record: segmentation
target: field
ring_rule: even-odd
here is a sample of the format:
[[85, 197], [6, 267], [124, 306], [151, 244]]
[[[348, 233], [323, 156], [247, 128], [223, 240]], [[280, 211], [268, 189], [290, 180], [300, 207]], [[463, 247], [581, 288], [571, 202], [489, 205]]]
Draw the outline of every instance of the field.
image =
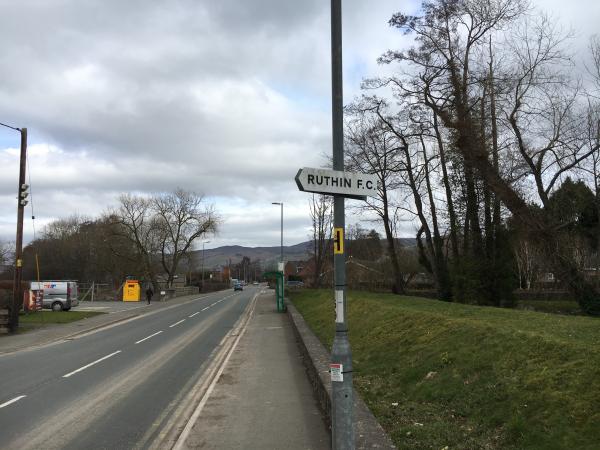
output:
[[[349, 331], [353, 354], [355, 386], [399, 448], [404, 449], [521, 449], [600, 449], [600, 319], [447, 303], [426, 299], [360, 292], [349, 292]], [[334, 333], [332, 291], [303, 290], [290, 293], [292, 300], [322, 342], [330, 349]]]

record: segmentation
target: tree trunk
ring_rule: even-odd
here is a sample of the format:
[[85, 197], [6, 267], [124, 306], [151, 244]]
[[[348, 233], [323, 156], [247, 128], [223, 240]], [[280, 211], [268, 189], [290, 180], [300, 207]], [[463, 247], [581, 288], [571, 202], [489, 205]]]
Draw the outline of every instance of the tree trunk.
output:
[[451, 186], [447, 170], [447, 166], [445, 152], [445, 148], [440, 131], [436, 114], [434, 112], [433, 117], [433, 125], [437, 141], [440, 159], [440, 163], [442, 171], [442, 179], [446, 195], [450, 229], [450, 237], [453, 261], [457, 263], [459, 259], [458, 234], [458, 228], [456, 214], [454, 209], [454, 205]]
[[[445, 301], [451, 301], [452, 297], [452, 291], [450, 278], [443, 249], [443, 240], [440, 234], [437, 217], [437, 212], [430, 180], [429, 163], [425, 144], [422, 134], [420, 137], [424, 161], [424, 173], [432, 220], [433, 232], [433, 239], [429, 232], [426, 235], [432, 256], [433, 267], [439, 299]], [[421, 210], [420, 215], [422, 221], [425, 219]]]

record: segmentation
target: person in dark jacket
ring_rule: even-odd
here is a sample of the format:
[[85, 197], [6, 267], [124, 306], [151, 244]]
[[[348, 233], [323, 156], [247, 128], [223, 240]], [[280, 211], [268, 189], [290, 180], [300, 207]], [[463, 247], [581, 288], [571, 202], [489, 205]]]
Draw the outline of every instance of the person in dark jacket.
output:
[[149, 286], [146, 291], [147, 304], [150, 304], [153, 295], [153, 291], [151, 287]]

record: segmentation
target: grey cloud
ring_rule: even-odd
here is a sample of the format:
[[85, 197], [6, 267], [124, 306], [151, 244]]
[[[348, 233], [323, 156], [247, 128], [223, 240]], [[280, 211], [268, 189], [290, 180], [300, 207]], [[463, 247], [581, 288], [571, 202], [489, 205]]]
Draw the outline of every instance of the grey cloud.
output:
[[[321, 155], [330, 152], [330, 94], [329, 1], [234, 0], [205, 1], [187, 0], [127, 1], [107, 0], [3, 0], [0, 18], [0, 120], [30, 128], [31, 144], [51, 144], [58, 150], [46, 158], [34, 153], [30, 155], [32, 182], [38, 193], [40, 216], [57, 217], [67, 210], [102, 211], [120, 191], [154, 192], [170, 190], [177, 186], [201, 192], [225, 204], [247, 205], [257, 215], [256, 205], [278, 199], [268, 199], [274, 193], [299, 211], [297, 221], [288, 231], [303, 241], [308, 223], [305, 194], [298, 193], [292, 179], [298, 167], [325, 165]], [[386, 23], [392, 13], [405, 8], [415, 11], [420, 2], [344, 0], [345, 64], [350, 71], [345, 88], [347, 101], [359, 92], [358, 78], [379, 73], [376, 58], [388, 48], [397, 48], [405, 42], [399, 32], [389, 29]], [[14, 180], [11, 175], [0, 178], [0, 219], [14, 215]], [[219, 239], [259, 240], [265, 231], [266, 223], [241, 225]], [[16, 174], [17, 159], [0, 149], [0, 162], [5, 173]], [[585, 0], [589, 11], [598, 10], [595, 1]], [[552, 7], [561, 8], [556, 0], [551, 0]]]

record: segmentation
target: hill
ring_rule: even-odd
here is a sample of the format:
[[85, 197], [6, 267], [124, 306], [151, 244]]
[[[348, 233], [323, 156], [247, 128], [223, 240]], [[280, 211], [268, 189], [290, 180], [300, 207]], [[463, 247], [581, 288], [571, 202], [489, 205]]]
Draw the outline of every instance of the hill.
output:
[[[264, 268], [279, 262], [281, 250], [280, 246], [266, 247], [248, 247], [235, 245], [237, 246], [224, 246], [212, 249], [205, 249], [205, 267], [212, 267], [220, 265], [226, 265], [229, 260], [234, 264], [240, 262], [245, 255], [253, 261], [260, 260]], [[303, 261], [310, 258], [310, 251], [311, 243], [307, 241], [294, 245], [288, 246], [284, 246], [284, 258], [286, 261], [297, 260]], [[195, 269], [201, 268], [202, 260], [202, 250], [192, 252], [192, 263]]]
[[[234, 264], [240, 262], [245, 255], [252, 260], [260, 260], [264, 268], [276, 264], [280, 258], [280, 246], [260, 247], [249, 247], [236, 245], [234, 246], [224, 246], [212, 249], [205, 249], [205, 267], [213, 267], [221, 265], [226, 265], [229, 260]], [[304, 261], [310, 258], [312, 244], [309, 240], [290, 246], [284, 246], [284, 259], [287, 261]], [[200, 268], [202, 264], [202, 250], [191, 251], [193, 268], [196, 270]], [[400, 246], [410, 248], [415, 246], [415, 238], [399, 238], [398, 242]], [[382, 244], [385, 252], [385, 241], [382, 240]]]

